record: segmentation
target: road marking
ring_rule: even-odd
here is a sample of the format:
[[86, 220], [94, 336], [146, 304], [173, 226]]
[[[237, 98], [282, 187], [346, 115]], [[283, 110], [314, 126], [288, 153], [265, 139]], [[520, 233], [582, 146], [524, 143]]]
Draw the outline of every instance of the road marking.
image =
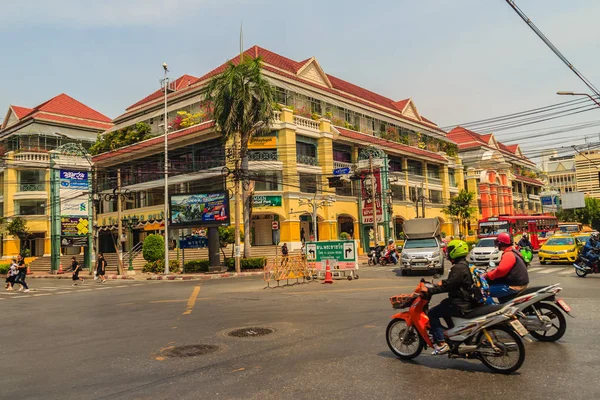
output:
[[197, 297], [200, 291], [200, 286], [195, 286], [195, 287], [189, 299], [188, 298], [187, 308], [183, 315], [187, 315], [191, 314], [195, 304], [196, 300]]
[[565, 271], [560, 273], [559, 275], [563, 276], [568, 275], [570, 275], [574, 273], [574, 271], [570, 269], [566, 270]]
[[52, 293], [43, 293], [41, 294], [37, 294], [33, 295], [33, 297], [46, 296], [52, 295]]
[[186, 302], [186, 299], [182, 299], [180, 300], [163, 300], [149, 301], [148, 304], [156, 304], [167, 303], [171, 303]]
[[533, 272], [543, 269], [541, 268], [529, 268], [528, 270], [529, 272]]
[[57, 295], [62, 294], [64, 294], [73, 293], [69, 291], [65, 291], [63, 292], [58, 292], [54, 293]]
[[551, 268], [547, 268], [547, 269], [540, 271], [538, 271], [538, 273], [543, 274], [547, 274], [556, 272], [562, 270], [562, 269]]

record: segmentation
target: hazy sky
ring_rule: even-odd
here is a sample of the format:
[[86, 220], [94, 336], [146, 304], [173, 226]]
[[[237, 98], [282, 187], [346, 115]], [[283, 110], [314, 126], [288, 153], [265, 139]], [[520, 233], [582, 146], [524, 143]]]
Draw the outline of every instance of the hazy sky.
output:
[[[159, 87], [163, 62], [168, 61], [173, 79], [184, 73], [200, 76], [238, 53], [240, 21], [244, 26], [244, 48], [255, 44], [296, 60], [316, 57], [326, 72], [395, 99], [413, 98], [421, 114], [443, 126], [501, 115], [569, 100], [554, 93], [558, 90], [585, 91], [585, 87], [541, 41], [503, 0], [372, 0], [368, 1], [346, 0], [97, 0], [32, 0], [26, 1], [0, 0], [0, 47], [2, 51], [0, 105], [4, 114], [9, 104], [33, 106], [63, 91], [111, 117], [121, 114], [125, 108]], [[600, 86], [600, 37], [596, 23], [600, 18], [600, 2], [596, 0], [516, 0], [519, 6], [587, 78]], [[600, 127], [523, 143], [526, 149], [570, 144], [586, 133], [598, 140]], [[552, 126], [600, 120], [600, 109], [539, 125], [521, 128], [517, 132]], [[521, 135], [499, 132], [497, 137], [510, 143]]]

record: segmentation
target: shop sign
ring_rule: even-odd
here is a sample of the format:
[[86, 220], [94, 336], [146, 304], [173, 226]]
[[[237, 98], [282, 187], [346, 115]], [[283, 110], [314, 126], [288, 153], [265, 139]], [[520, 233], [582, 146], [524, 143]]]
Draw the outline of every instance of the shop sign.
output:
[[61, 239], [61, 246], [64, 247], [88, 247], [88, 237], [86, 236], [73, 236], [75, 237], [62, 236]]
[[276, 136], [256, 136], [249, 140], [248, 149], [273, 149], [277, 147], [277, 141]]
[[204, 248], [208, 247], [208, 239], [207, 237], [195, 236], [191, 236], [179, 240], [179, 246], [181, 249], [198, 248]]
[[375, 207], [377, 218], [377, 222], [382, 223], [383, 221], [382, 193], [381, 178], [381, 174], [380, 169], [376, 169], [373, 173], [373, 175], [368, 175], [361, 179], [362, 207], [362, 224], [369, 224], [373, 223], [374, 211], [371, 192], [372, 184], [370, 179], [375, 179]]
[[282, 196], [253, 196], [253, 206], [258, 207], [277, 207], [282, 206]]
[[89, 231], [89, 218], [61, 217], [61, 236], [83, 236], [88, 235]]

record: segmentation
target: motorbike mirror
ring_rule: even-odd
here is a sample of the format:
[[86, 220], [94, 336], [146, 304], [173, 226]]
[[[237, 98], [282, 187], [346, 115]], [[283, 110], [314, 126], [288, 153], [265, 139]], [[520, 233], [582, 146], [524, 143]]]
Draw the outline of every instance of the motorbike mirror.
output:
[[490, 266], [488, 267], [495, 268], [496, 266], [495, 262], [491, 261], [490, 261], [488, 265]]

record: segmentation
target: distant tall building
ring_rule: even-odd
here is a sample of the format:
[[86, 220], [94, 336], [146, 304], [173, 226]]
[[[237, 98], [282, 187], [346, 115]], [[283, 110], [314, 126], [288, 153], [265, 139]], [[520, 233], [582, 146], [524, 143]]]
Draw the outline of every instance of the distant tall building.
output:
[[557, 156], [555, 155], [542, 162], [542, 170], [547, 177], [549, 186], [552, 189], [558, 190], [562, 194], [577, 191], [577, 185], [576, 162], [574, 155], [564, 156]]
[[600, 152], [596, 151], [585, 151], [574, 156], [576, 172], [576, 185], [577, 191], [582, 192], [589, 196], [596, 198], [600, 198]]

